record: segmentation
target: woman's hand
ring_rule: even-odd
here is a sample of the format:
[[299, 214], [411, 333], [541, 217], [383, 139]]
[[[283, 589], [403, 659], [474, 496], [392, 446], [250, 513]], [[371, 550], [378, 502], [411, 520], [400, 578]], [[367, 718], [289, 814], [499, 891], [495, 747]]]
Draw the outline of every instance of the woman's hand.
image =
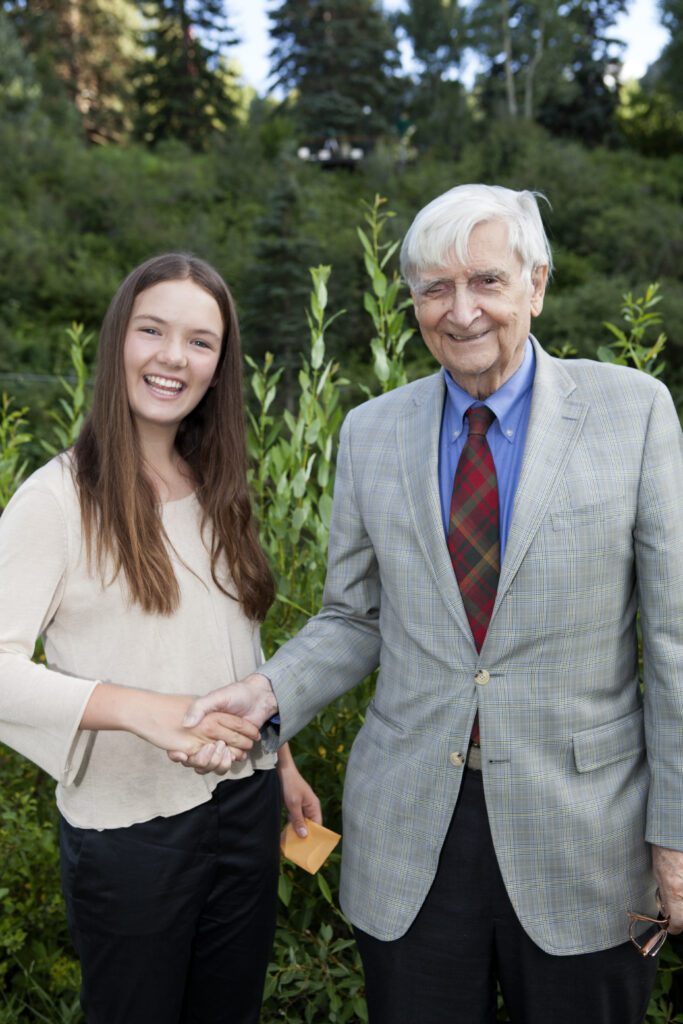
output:
[[221, 762], [226, 771], [232, 761], [244, 761], [247, 752], [260, 737], [257, 727], [240, 717], [224, 712], [210, 712], [197, 724], [187, 728], [181, 724], [188, 709], [194, 701], [190, 696], [165, 694], [102, 683], [93, 692], [80, 723], [82, 729], [128, 731], [166, 751], [175, 751], [187, 757], [208, 746], [221, 751]]
[[306, 818], [318, 824], [322, 824], [322, 815], [320, 802], [312, 788], [299, 773], [288, 744], [284, 744], [278, 752], [278, 761], [277, 768], [282, 792], [283, 800], [287, 810], [289, 819], [298, 836], [305, 837], [308, 833], [304, 819]]

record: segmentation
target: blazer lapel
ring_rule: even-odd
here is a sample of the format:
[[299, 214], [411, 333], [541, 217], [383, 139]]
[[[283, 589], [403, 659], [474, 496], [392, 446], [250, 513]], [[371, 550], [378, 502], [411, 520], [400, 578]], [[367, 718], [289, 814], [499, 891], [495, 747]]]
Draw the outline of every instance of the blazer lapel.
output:
[[434, 580], [448, 608], [472, 642], [472, 635], [453, 570], [443, 530], [439, 489], [439, 441], [445, 390], [445, 383], [440, 373], [424, 379], [421, 387], [414, 392], [410, 404], [403, 409], [397, 421], [397, 444], [398, 458], [409, 509], [418, 543], [432, 572]]
[[510, 585], [547, 510], [560, 479], [563, 470], [579, 437], [589, 405], [571, 397], [576, 385], [559, 361], [546, 354], [536, 340], [532, 338], [536, 357], [536, 368], [525, 450], [514, 505], [513, 517], [492, 618]]
[[[515, 499], [513, 517], [492, 617], [492, 621], [546, 513], [564, 468], [579, 437], [588, 408], [588, 404], [572, 398], [576, 385], [559, 361], [549, 356], [532, 337], [536, 359], [532, 401], [523, 461]], [[441, 373], [425, 379], [402, 412], [397, 424], [397, 452], [409, 510], [418, 542], [445, 603], [469, 639], [473, 643], [471, 632], [444, 538], [438, 480], [439, 441], [445, 389]]]

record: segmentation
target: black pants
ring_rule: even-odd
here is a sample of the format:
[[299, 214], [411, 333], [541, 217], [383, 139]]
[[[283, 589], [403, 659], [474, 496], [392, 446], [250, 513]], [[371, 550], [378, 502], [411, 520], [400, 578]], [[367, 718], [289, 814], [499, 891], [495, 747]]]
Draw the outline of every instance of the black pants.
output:
[[182, 814], [106, 831], [75, 828], [62, 819], [60, 825], [61, 875], [70, 931], [82, 967], [81, 1001], [88, 1024], [257, 1024], [275, 925], [279, 855], [280, 799], [276, 771], [258, 771], [247, 779], [219, 783], [210, 801]]
[[[600, 952], [571, 956], [553, 956], [539, 949], [521, 928], [506, 892], [495, 855], [486, 812], [481, 772], [467, 770], [454, 816], [445, 841], [436, 877], [424, 905], [407, 933], [396, 941], [382, 942], [357, 929], [356, 936], [365, 970], [370, 1024], [493, 1024], [496, 1018], [495, 982], [498, 978], [511, 1022], [518, 1024], [642, 1024], [656, 972], [656, 961], [643, 959], [629, 942]], [[627, 935], [626, 912], [623, 925]]]

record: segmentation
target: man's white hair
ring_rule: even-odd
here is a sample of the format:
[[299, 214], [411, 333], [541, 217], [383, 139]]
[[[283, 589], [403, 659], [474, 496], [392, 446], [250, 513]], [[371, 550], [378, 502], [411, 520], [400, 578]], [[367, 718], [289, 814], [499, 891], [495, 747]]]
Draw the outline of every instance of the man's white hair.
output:
[[432, 201], [417, 214], [403, 241], [400, 257], [401, 271], [410, 288], [415, 289], [425, 271], [443, 267], [454, 257], [462, 264], [467, 264], [469, 239], [472, 231], [481, 222], [502, 221], [507, 224], [509, 233], [509, 249], [520, 257], [525, 276], [531, 281], [532, 272], [539, 266], [547, 265], [549, 274], [552, 270], [552, 254], [539, 211], [537, 197], [546, 200], [542, 193], [527, 191], [515, 191], [504, 187], [479, 184], [468, 184], [454, 187]]

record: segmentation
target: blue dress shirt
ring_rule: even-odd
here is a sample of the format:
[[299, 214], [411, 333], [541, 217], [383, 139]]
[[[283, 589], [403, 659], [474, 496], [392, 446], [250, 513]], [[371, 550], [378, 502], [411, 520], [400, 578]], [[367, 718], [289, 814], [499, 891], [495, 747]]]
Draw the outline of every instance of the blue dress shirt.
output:
[[439, 448], [439, 483], [443, 524], [447, 537], [454, 476], [468, 432], [465, 413], [471, 405], [487, 405], [496, 416], [486, 435], [492, 455], [498, 481], [501, 560], [502, 565], [513, 514], [514, 500], [523, 457], [531, 403], [532, 389], [535, 371], [535, 358], [531, 342], [527, 340], [522, 366], [505, 383], [484, 402], [476, 401], [454, 381], [447, 371], [443, 370], [447, 388], [442, 418]]

